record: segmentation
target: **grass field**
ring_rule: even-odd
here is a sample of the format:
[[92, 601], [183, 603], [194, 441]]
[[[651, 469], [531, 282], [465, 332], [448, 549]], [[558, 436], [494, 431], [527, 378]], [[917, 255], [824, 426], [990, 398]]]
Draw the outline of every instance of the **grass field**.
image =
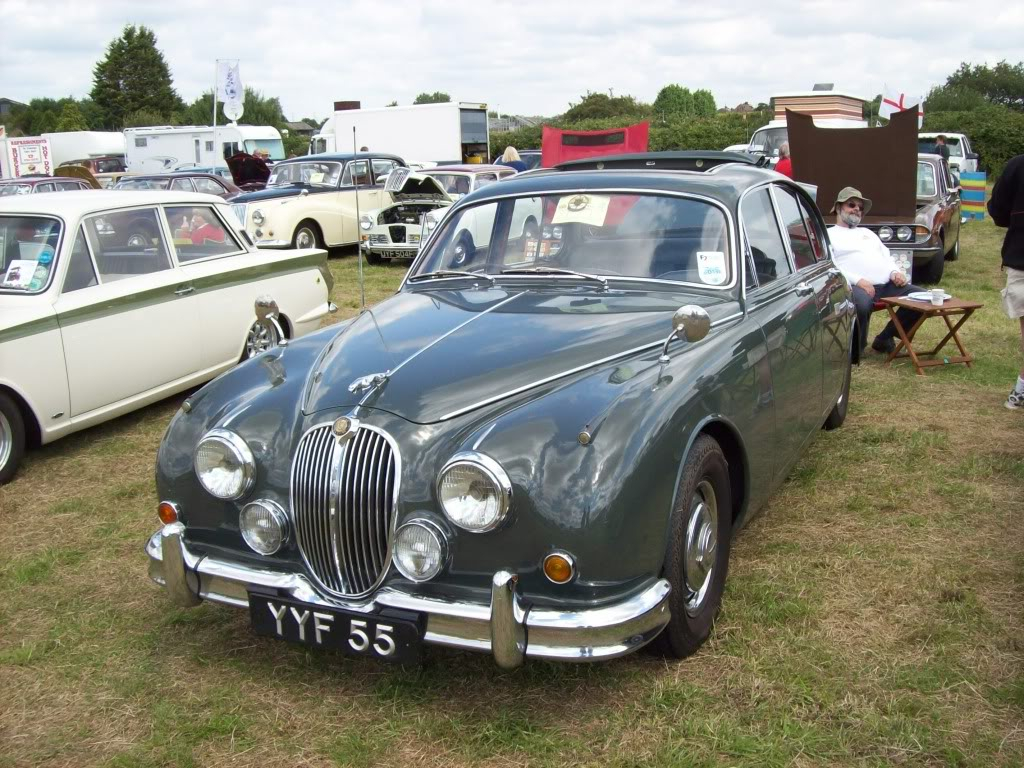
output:
[[[435, 650], [422, 668], [404, 669], [259, 639], [250, 632], [246, 612], [215, 606], [175, 610], [148, 579], [142, 545], [158, 526], [153, 476], [155, 450], [180, 396], [30, 453], [15, 481], [0, 490], [0, 768], [16, 766], [567, 766], [886, 766], [891, 765], [1024, 766], [1024, 414], [1002, 407], [1019, 365], [1017, 329], [999, 310], [1001, 231], [985, 221], [964, 228], [961, 260], [948, 265], [944, 285], [952, 294], [986, 303], [962, 333], [977, 365], [941, 367], [919, 378], [906, 364], [889, 368], [874, 354], [854, 372], [850, 415], [842, 430], [822, 434], [762, 515], [741, 533], [734, 547], [723, 612], [711, 642], [692, 659], [675, 663], [647, 653], [589, 667], [534, 663], [503, 673], [485, 656]], [[333, 258], [339, 318], [359, 311], [355, 257]], [[403, 269], [367, 266], [367, 301], [373, 304], [395, 289]]]

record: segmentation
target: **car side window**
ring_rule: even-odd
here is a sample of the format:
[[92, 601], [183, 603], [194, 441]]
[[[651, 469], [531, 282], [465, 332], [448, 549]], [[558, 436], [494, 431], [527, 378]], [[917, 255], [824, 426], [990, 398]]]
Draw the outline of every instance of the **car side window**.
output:
[[67, 270], [62, 290], [63, 293], [68, 293], [85, 288], [97, 285], [98, 282], [86, 242], [86, 237], [84, 227], [80, 227], [73, 246], [69, 256]]
[[36, 185], [34, 192], [39, 193], [50, 192], [55, 191], [53, 183], [45, 183]]
[[170, 188], [173, 191], [185, 191], [190, 192], [195, 191], [189, 178], [176, 178], [171, 181]]
[[111, 211], [89, 217], [83, 222], [88, 241], [94, 255], [101, 282], [107, 283], [171, 269], [171, 264], [167, 247], [155, 208], [139, 209]]
[[197, 192], [217, 195], [222, 195], [226, 189], [218, 183], [211, 179], [203, 177], [197, 177], [193, 179]]
[[368, 163], [364, 160], [350, 162], [345, 168], [341, 181], [341, 186], [351, 186], [355, 184], [362, 186], [369, 184]]
[[395, 161], [387, 159], [373, 159], [371, 162], [371, 166], [375, 180], [379, 180], [381, 177], [385, 176], [395, 169], [398, 165]]
[[741, 218], [750, 248], [756, 279], [761, 286], [792, 273], [768, 189], [765, 187], [751, 192], [745, 197], [741, 206]]
[[492, 173], [487, 174], [480, 174], [476, 175], [475, 189], [478, 189], [497, 181], [497, 176]]
[[231, 233], [223, 224], [211, 206], [170, 206], [164, 209], [172, 231], [174, 247], [179, 264], [192, 261], [235, 253], [243, 250]]
[[774, 191], [776, 200], [782, 219], [783, 226], [787, 233], [796, 268], [800, 270], [814, 265], [816, 260], [811, 237], [806, 226], [798, 204], [791, 191], [777, 186]]

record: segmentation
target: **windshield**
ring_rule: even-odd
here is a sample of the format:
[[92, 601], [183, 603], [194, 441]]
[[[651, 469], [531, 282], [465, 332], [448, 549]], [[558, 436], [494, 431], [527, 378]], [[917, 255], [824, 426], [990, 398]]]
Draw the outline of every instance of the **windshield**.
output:
[[0, 196], [20, 195], [29, 194], [32, 190], [32, 186], [28, 184], [5, 184], [0, 186]]
[[452, 195], [464, 195], [469, 193], [470, 189], [470, 178], [464, 175], [449, 173], [425, 173], [437, 181], [447, 194]]
[[573, 193], [493, 201], [464, 208], [448, 218], [411, 277], [452, 270], [501, 275], [516, 271], [551, 272], [535, 279], [556, 279], [558, 270], [581, 273], [580, 277], [601, 276], [667, 280], [707, 286], [725, 286], [731, 282], [733, 272], [726, 217], [722, 210], [706, 202], [687, 198], [616, 193]]
[[[935, 137], [920, 137], [918, 143], [918, 149], [920, 153], [939, 154]], [[963, 150], [958, 138], [946, 138], [946, 145], [950, 157], [963, 157]]]
[[934, 197], [937, 193], [937, 189], [935, 175], [933, 166], [927, 162], [918, 162], [917, 187], [917, 197]]
[[788, 132], [786, 127], [779, 127], [778, 128], [760, 129], [754, 132], [750, 142], [750, 146], [762, 145], [761, 152], [768, 156], [774, 156], [778, 154], [778, 150], [781, 144], [788, 141]]
[[0, 267], [0, 290], [25, 293], [38, 293], [46, 288], [56, 264], [56, 255], [62, 226], [57, 219], [24, 215], [14, 216], [0, 216]]
[[267, 183], [268, 187], [301, 183], [319, 186], [337, 186], [342, 170], [342, 164], [338, 162], [303, 161], [278, 164], [273, 167]]
[[250, 140], [252, 139], [243, 141], [244, 148], [246, 152], [250, 154], [256, 154], [257, 149], [263, 158], [275, 161], [286, 159], [282, 139], [270, 139]]

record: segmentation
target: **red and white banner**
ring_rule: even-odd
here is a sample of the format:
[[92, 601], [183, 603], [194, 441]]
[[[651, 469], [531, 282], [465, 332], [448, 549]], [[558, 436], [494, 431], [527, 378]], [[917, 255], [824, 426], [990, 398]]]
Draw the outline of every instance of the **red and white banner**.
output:
[[879, 116], [888, 119], [895, 113], [916, 107], [918, 116], [918, 128], [922, 128], [924, 111], [924, 96], [909, 96], [905, 93], [900, 92], [883, 85], [882, 99], [879, 109]]

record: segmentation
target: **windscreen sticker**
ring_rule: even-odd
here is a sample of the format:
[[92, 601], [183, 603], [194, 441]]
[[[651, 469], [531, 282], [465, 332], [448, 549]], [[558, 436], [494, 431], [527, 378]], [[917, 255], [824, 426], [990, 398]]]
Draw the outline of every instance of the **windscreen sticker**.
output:
[[696, 255], [697, 257], [699, 279], [704, 283], [711, 285], [723, 285], [726, 281], [726, 266], [725, 255], [723, 252], [711, 251], [698, 251]]
[[32, 281], [35, 273], [38, 262], [27, 260], [12, 260], [4, 276], [2, 284], [4, 287], [27, 288]]
[[560, 198], [551, 220], [551, 224], [576, 223], [588, 224], [594, 226], [604, 226], [610, 201], [608, 196], [600, 195], [574, 194]]
[[318, 184], [323, 183], [325, 174], [322, 172], [311, 172], [308, 179], [308, 183], [313, 184]]

